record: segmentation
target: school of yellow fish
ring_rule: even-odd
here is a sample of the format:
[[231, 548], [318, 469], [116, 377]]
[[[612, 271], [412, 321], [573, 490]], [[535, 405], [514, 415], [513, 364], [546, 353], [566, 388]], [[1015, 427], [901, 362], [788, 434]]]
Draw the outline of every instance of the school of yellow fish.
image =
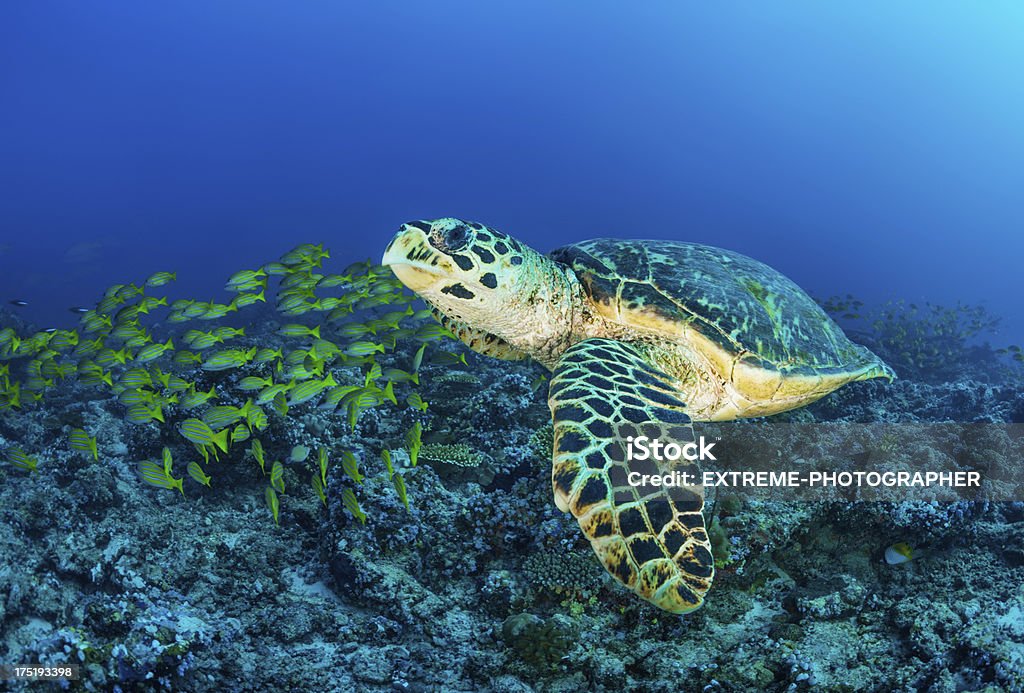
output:
[[[171, 302], [153, 292], [177, 280], [174, 272], [157, 272], [140, 284], [120, 284], [109, 287], [94, 308], [81, 309], [78, 329], [49, 329], [21, 336], [11, 327], [0, 330], [0, 416], [11, 416], [35, 406], [45, 406], [48, 391], [70, 381], [99, 390], [96, 398], [115, 397], [130, 424], [166, 426], [168, 420], [204, 461], [188, 461], [185, 473], [200, 486], [211, 487], [210, 464], [247, 442], [241, 455], [254, 460], [269, 479], [264, 498], [276, 524], [279, 520], [280, 495], [285, 492], [282, 461], [267, 462], [259, 434], [267, 429], [271, 416], [287, 417], [291, 408], [314, 408], [342, 418], [353, 431], [363, 411], [388, 403], [426, 411], [428, 404], [417, 391], [423, 359], [440, 364], [465, 363], [464, 357], [437, 347], [427, 356], [428, 345], [454, 336], [431, 319], [430, 309], [413, 310], [412, 298], [387, 268], [366, 261], [353, 264], [338, 275], [320, 271], [329, 253], [322, 245], [302, 244], [272, 263], [231, 275], [225, 287], [235, 297], [228, 303], [182, 299]], [[286, 321], [276, 332], [284, 343], [273, 348], [259, 345], [242, 327], [214, 326], [211, 322], [267, 300], [269, 278], [276, 277], [275, 307]], [[151, 486], [184, 492], [184, 476], [175, 476], [172, 450], [164, 447], [161, 461], [145, 460], [138, 463], [139, 477]], [[104, 434], [74, 427], [67, 438], [68, 448], [100, 460]], [[378, 356], [394, 351], [400, 341], [421, 343], [406, 369], [380, 366]], [[318, 498], [327, 505], [328, 452], [320, 448], [309, 484]], [[8, 465], [32, 473], [39, 467], [40, 457], [12, 447], [2, 455]], [[408, 507], [405, 483], [388, 450], [381, 451], [381, 458], [401, 502]], [[157, 338], [150, 331], [162, 323], [195, 323], [178, 340]], [[364, 482], [357, 456], [345, 450], [341, 467], [354, 484]], [[407, 433], [405, 440], [411, 463], [415, 467], [422, 429], [418, 422]], [[351, 487], [340, 491], [345, 508], [362, 523], [366, 518]], [[341, 369], [360, 369], [362, 382], [340, 385], [335, 377]], [[239, 378], [205, 377], [205, 372], [241, 371]], [[156, 310], [166, 311], [159, 323], [146, 319]], [[245, 400], [241, 406], [219, 402]], [[196, 385], [205, 378], [209, 387]]]

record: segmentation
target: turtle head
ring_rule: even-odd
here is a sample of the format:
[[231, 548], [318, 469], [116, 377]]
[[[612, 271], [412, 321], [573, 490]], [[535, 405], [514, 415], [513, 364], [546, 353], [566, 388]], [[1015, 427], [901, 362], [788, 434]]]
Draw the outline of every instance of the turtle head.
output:
[[473, 300], [479, 294], [496, 291], [498, 287], [498, 275], [503, 273], [503, 258], [509, 251], [509, 244], [512, 240], [505, 234], [475, 223], [450, 218], [433, 221], [412, 221], [401, 226], [384, 253], [383, 263], [389, 266], [402, 283], [419, 294], [439, 292], [465, 300]]
[[560, 288], [565, 283], [564, 270], [549, 259], [505, 234], [480, 224], [452, 218], [443, 218], [432, 221], [414, 221], [403, 224], [386, 249], [382, 260], [404, 284], [451, 319], [501, 338], [531, 355], [539, 333], [559, 328], [559, 317], [547, 314], [552, 307], [560, 309], [565, 300]]
[[404, 224], [386, 249], [382, 260], [404, 284], [444, 312], [467, 322], [472, 322], [472, 317], [488, 314], [503, 303], [523, 262], [522, 245], [504, 234], [476, 223], [449, 218], [433, 221], [415, 221]]

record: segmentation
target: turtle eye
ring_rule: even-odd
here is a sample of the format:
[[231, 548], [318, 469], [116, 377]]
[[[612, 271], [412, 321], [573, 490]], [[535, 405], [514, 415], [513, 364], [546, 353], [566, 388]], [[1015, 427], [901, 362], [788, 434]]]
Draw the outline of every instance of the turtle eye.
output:
[[436, 231], [430, 235], [430, 243], [439, 250], [447, 252], [458, 251], [464, 248], [468, 245], [470, 238], [470, 230], [464, 225], [458, 225], [450, 229], [442, 231]]

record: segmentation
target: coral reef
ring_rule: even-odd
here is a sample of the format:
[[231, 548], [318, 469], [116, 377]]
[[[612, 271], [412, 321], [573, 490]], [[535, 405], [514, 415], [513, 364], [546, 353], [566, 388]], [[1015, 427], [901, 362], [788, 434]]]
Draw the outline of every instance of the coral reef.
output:
[[[768, 498], [727, 491], [708, 494], [718, 577], [704, 608], [684, 617], [670, 616], [635, 599], [608, 579], [572, 518], [555, 509], [551, 492], [549, 414], [535, 365], [487, 360], [446, 342], [443, 348], [466, 362], [424, 357], [417, 385], [392, 372], [397, 402], [417, 393], [428, 407], [381, 402], [360, 411], [353, 428], [347, 410], [294, 402], [285, 416], [267, 408], [267, 426], [203, 466], [212, 478], [210, 488], [185, 478], [184, 493], [142, 482], [136, 464], [172, 449], [174, 477], [203, 455], [175, 430], [192, 415], [178, 402], [164, 405], [167, 425], [130, 423], [114, 393], [66, 378], [44, 388], [42, 402], [0, 412], [0, 460], [16, 446], [40, 458], [35, 472], [0, 463], [0, 662], [79, 663], [83, 674], [72, 690], [618, 691], [1024, 690], [1024, 501], [1011, 497], [1020, 467], [1020, 422], [1024, 421], [1024, 385], [1003, 375], [979, 375], [980, 366], [917, 379], [913, 370], [892, 384], [856, 383], [809, 407], [778, 418], [785, 428], [756, 421], [701, 425], [702, 432], [751, 455], [781, 445], [808, 465], [838, 448], [907, 469], [941, 463], [955, 469], [983, 469], [1003, 486], [1004, 498], [976, 500], [955, 495], [875, 501], [843, 497]], [[202, 392], [216, 387], [220, 406], [245, 407], [244, 378], [269, 376], [256, 364], [233, 371], [175, 370]], [[376, 356], [380, 367], [408, 370], [422, 342], [401, 332], [392, 351]], [[268, 318], [239, 342], [266, 349], [280, 342], [281, 321]], [[341, 388], [364, 385], [368, 363], [327, 366]], [[275, 461], [283, 490], [276, 526], [263, 498]], [[844, 449], [838, 425], [919, 432], [860, 437]], [[67, 445], [72, 429], [84, 429], [98, 439], [99, 459]], [[897, 541], [912, 545], [915, 558], [897, 566], [885, 562], [885, 549]], [[261, 439], [263, 470], [251, 440]], [[1006, 362], [993, 354], [974, 363]]]

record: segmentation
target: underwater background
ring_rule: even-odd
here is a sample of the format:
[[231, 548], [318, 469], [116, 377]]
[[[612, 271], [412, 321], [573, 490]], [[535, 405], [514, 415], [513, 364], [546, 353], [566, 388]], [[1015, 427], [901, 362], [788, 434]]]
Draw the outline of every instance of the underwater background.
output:
[[[0, 665], [78, 663], [73, 690], [501, 690], [1021, 690], [1024, 685], [1024, 498], [1019, 490], [1024, 401], [1020, 267], [1024, 251], [1024, 11], [1018, 3], [804, 3], [704, 6], [687, 3], [137, 3], [8, 3], [0, 7], [0, 646]], [[448, 216], [487, 223], [542, 251], [594, 237], [685, 240], [732, 249], [771, 265], [816, 297], [854, 340], [871, 348], [898, 373], [895, 383], [853, 383], [812, 406], [773, 418], [807, 428], [782, 434], [807, 462], [837, 465], [835, 425], [894, 427], [875, 437], [864, 427], [848, 455], [907, 468], [983, 469], [1002, 484], [989, 498], [777, 500], [725, 496], [708, 505], [718, 575], [704, 607], [683, 617], [660, 612], [610, 581], [572, 519], [553, 504], [550, 478], [551, 430], [543, 367], [480, 357], [446, 335], [378, 261], [401, 222]], [[751, 420], [706, 428], [771, 450], [765, 422]], [[7, 681], [15, 691], [44, 684]]]

